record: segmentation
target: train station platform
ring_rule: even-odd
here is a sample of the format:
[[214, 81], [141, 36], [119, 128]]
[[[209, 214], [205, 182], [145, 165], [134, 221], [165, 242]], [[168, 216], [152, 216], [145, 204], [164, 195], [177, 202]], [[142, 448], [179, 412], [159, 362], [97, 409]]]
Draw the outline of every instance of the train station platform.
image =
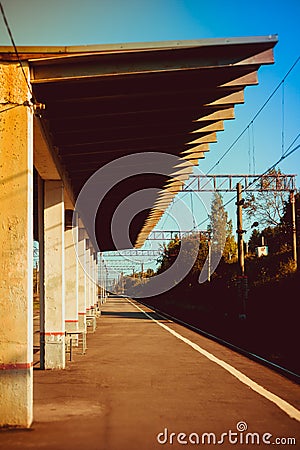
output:
[[281, 448], [300, 448], [300, 397], [298, 385], [267, 368], [171, 321], [162, 318], [148, 308], [130, 299], [110, 297], [102, 309], [96, 332], [88, 336], [88, 350], [85, 356], [76, 351], [65, 370], [34, 370], [34, 420], [31, 430], [1, 430], [0, 435], [0, 448], [7, 450], [35, 449], [52, 450], [146, 450], [160, 448], [203, 448], [220, 447], [224, 449], [239, 448], [253, 448], [273, 444]]

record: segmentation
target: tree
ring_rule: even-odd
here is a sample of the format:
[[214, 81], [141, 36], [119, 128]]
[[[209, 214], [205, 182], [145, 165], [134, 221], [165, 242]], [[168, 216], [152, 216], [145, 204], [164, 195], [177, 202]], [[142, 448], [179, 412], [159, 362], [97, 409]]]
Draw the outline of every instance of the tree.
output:
[[[209, 238], [198, 232], [194, 232], [183, 237], [181, 241], [176, 237], [164, 246], [164, 250], [158, 261], [160, 264], [157, 273], [161, 273], [168, 269], [173, 263], [176, 264], [176, 259], [181, 249], [181, 264], [193, 258], [194, 262], [189, 278], [190, 282], [198, 278], [208, 256], [209, 250]], [[209, 229], [210, 233], [211, 251], [211, 255], [215, 255], [220, 258], [222, 256], [224, 262], [235, 261], [237, 254], [237, 244], [232, 233], [233, 228], [232, 221], [228, 219], [228, 215], [224, 207], [222, 198], [219, 193], [215, 193], [211, 206], [210, 223]]]
[[[292, 238], [291, 208], [290, 201], [286, 200], [283, 205], [283, 214], [279, 224], [275, 226], [267, 226], [260, 232], [256, 229], [254, 229], [249, 240], [249, 250], [254, 253], [255, 247], [262, 245], [262, 237], [264, 237], [264, 244], [269, 247], [269, 253], [272, 254], [289, 251], [291, 250]], [[297, 241], [299, 246], [300, 232], [300, 193], [295, 194], [296, 219]]]
[[146, 277], [149, 277], [147, 278], [154, 276], [154, 270], [152, 268], [148, 268], [146, 271]]
[[158, 258], [157, 263], [158, 261], [159, 265], [157, 272], [158, 274], [163, 272], [169, 268], [172, 264], [176, 258], [179, 252], [180, 248], [180, 240], [179, 240], [177, 235], [176, 234], [175, 238], [170, 241], [169, 241], [167, 245], [164, 244], [164, 249], [162, 255]]
[[164, 246], [164, 251], [158, 261], [160, 264], [157, 272], [158, 274], [163, 272], [166, 270], [174, 263], [176, 264], [176, 259], [180, 250], [181, 250], [181, 264], [185, 264], [185, 260], [189, 262], [192, 257], [195, 261], [191, 271], [192, 276], [198, 275], [202, 268], [207, 257], [208, 253], [208, 241], [206, 237], [200, 235], [196, 232], [191, 234], [184, 236], [181, 241], [177, 237]]
[[183, 238], [187, 244], [186, 251], [195, 258], [195, 262], [192, 268], [192, 274], [198, 276], [203, 267], [203, 266], [208, 255], [208, 239], [200, 234], [198, 233], [194, 233], [190, 235]]
[[[283, 228], [285, 233], [287, 234], [291, 234], [292, 230], [292, 222], [291, 205], [289, 201], [286, 201], [284, 206], [284, 210], [283, 215], [281, 221], [281, 225]], [[296, 221], [296, 225], [297, 241], [299, 247], [300, 239], [300, 192], [295, 193], [295, 201]]]
[[254, 228], [248, 242], [248, 248], [249, 252], [253, 253], [255, 252], [255, 248], [261, 245], [261, 234], [258, 229]]
[[218, 253], [222, 252], [223, 258], [227, 263], [231, 258], [235, 259], [237, 254], [237, 245], [235, 241], [234, 237], [232, 233], [233, 229], [232, 220], [228, 220], [228, 214], [224, 207], [222, 198], [220, 194], [216, 192], [214, 195], [214, 197], [211, 208], [210, 223], [211, 237], [213, 244], [214, 251]]
[[234, 260], [236, 260], [237, 256], [237, 244], [234, 237], [232, 232], [233, 230], [232, 220], [231, 219], [227, 221], [226, 232], [226, 237], [225, 244], [223, 252], [223, 258], [226, 262]]
[[226, 237], [226, 232], [228, 215], [224, 208], [223, 201], [221, 195], [217, 192], [215, 192], [211, 207], [210, 222], [211, 237], [213, 242], [215, 251], [219, 253], [223, 251], [225, 245]]
[[282, 175], [281, 170], [271, 169], [263, 179], [261, 188], [263, 189], [255, 194], [251, 192], [246, 197], [244, 205], [244, 210], [245, 208], [247, 218], [251, 221], [255, 220], [259, 222], [260, 225], [265, 227], [272, 226], [276, 226], [280, 224], [284, 215], [285, 206], [288, 196], [288, 192], [279, 190], [267, 190], [273, 185], [277, 186], [281, 182], [279, 176], [274, 182], [274, 175]]

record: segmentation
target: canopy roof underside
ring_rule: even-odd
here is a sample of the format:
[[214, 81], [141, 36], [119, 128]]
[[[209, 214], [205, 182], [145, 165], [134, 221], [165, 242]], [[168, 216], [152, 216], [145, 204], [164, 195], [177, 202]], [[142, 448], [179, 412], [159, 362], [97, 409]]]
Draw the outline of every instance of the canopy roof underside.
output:
[[[39, 119], [46, 133], [50, 144], [67, 175], [75, 199], [90, 176], [106, 164], [120, 157], [141, 152], [160, 152], [174, 155], [184, 158], [179, 166], [164, 167], [165, 175], [151, 173], [151, 158], [146, 173], [128, 178], [111, 189], [100, 205], [96, 221], [96, 234], [99, 248], [103, 251], [115, 249], [111, 234], [110, 226], [113, 214], [119, 204], [132, 193], [151, 187], [159, 188], [159, 193], [153, 193], [152, 206], [136, 215], [130, 226], [130, 238], [135, 247], [141, 247], [148, 235], [191, 172], [194, 165], [205, 156], [211, 142], [217, 142], [217, 132], [224, 129], [224, 120], [234, 119], [234, 105], [244, 102], [244, 87], [257, 84], [257, 71], [261, 65], [273, 63], [273, 48], [278, 40], [276, 36], [180, 41], [75, 47], [22, 47], [18, 49], [20, 58], [29, 62], [31, 73], [31, 84], [36, 101], [46, 105]], [[0, 47], [0, 60], [14, 60], [15, 56], [11, 48]]]

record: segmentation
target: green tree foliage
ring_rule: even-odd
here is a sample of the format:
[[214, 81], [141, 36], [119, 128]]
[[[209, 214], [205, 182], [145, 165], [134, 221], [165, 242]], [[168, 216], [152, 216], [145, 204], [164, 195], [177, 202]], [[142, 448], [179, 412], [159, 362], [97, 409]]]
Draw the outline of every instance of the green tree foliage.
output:
[[226, 233], [226, 237], [225, 244], [223, 252], [223, 258], [225, 262], [234, 261], [237, 259], [237, 244], [233, 235], [233, 228], [232, 221], [231, 219], [227, 221]]
[[[292, 240], [291, 204], [287, 198], [283, 205], [283, 213], [279, 224], [275, 226], [267, 226], [261, 231], [254, 229], [249, 240], [249, 251], [254, 253], [255, 247], [262, 246], [262, 236], [264, 239], [264, 244], [268, 246], [270, 254], [283, 253], [291, 250]], [[295, 194], [296, 223], [297, 237], [298, 246], [299, 248], [300, 236], [300, 193]]]
[[[181, 248], [182, 256], [182, 263], [189, 260], [192, 255], [195, 261], [189, 276], [189, 281], [197, 280], [206, 260], [208, 253], [209, 244], [207, 236], [198, 232], [196, 232], [183, 237], [182, 242], [176, 237], [165, 246], [162, 254], [158, 261], [159, 265], [157, 273], [160, 273], [168, 269], [171, 265], [175, 263], [176, 259]], [[237, 246], [232, 232], [233, 228], [232, 221], [228, 219], [228, 215], [224, 207], [222, 197], [216, 192], [211, 206], [210, 223], [209, 230], [211, 233], [212, 251], [222, 252], [224, 262], [232, 262], [236, 260], [237, 256]], [[184, 241], [184, 246], [181, 245]]]
[[207, 238], [202, 235], [199, 236], [198, 232], [193, 234], [185, 238], [188, 242], [190, 247], [190, 251], [193, 255], [193, 256], [197, 255], [195, 259], [195, 262], [192, 269], [192, 275], [194, 275], [198, 278], [198, 275], [202, 269], [206, 259], [208, 255], [208, 242]]
[[158, 261], [160, 265], [159, 266], [157, 273], [160, 273], [168, 269], [175, 262], [179, 252], [181, 249], [181, 260], [183, 265], [187, 261], [189, 261], [191, 257], [194, 258], [195, 262], [192, 268], [191, 273], [194, 275], [198, 274], [201, 270], [208, 254], [208, 243], [206, 238], [200, 234], [196, 232], [186, 236], [182, 237], [183, 247], [181, 242], [177, 237], [169, 242], [164, 248], [163, 254], [161, 256]]
[[233, 229], [232, 220], [228, 220], [228, 214], [224, 207], [222, 198], [220, 194], [216, 192], [214, 195], [214, 197], [211, 208], [210, 223], [211, 236], [213, 243], [215, 251], [219, 252], [223, 251], [223, 259], [227, 262], [236, 259], [237, 255], [237, 244], [234, 238], [233, 233]]
[[153, 277], [155, 273], [153, 269], [152, 268], [148, 268], [146, 271], [145, 276], [148, 278], [152, 277], [152, 275]]
[[[262, 190], [255, 194], [252, 192], [247, 194], [245, 201], [244, 207], [246, 215], [249, 221], [258, 221], [260, 225], [265, 227], [272, 226], [276, 226], [281, 224], [284, 214], [285, 206], [288, 199], [288, 192], [284, 191], [267, 190], [272, 186], [280, 185], [280, 177], [274, 181], [273, 175], [282, 175], [280, 170], [273, 169], [263, 178], [263, 182], [261, 188]], [[268, 175], [272, 175], [272, 177], [268, 178]]]
[[219, 253], [219, 252], [223, 251], [225, 245], [227, 230], [227, 223], [228, 215], [224, 207], [222, 198], [219, 193], [215, 192], [211, 207], [210, 222], [211, 237], [214, 247], [215, 251]]
[[261, 246], [261, 234], [259, 230], [255, 228], [256, 229], [253, 229], [252, 233], [248, 242], [248, 248], [249, 252], [253, 253], [255, 252], [255, 248]]
[[[292, 220], [291, 205], [289, 201], [286, 201], [284, 207], [284, 211], [283, 216], [281, 221], [281, 225], [284, 230], [286, 234], [290, 235], [292, 231]], [[296, 223], [296, 228], [298, 247], [300, 244], [300, 192], [295, 193], [295, 201]]]
[[158, 259], [157, 261], [159, 265], [157, 272], [158, 274], [163, 272], [167, 270], [172, 264], [175, 260], [179, 252], [180, 248], [180, 241], [177, 235], [173, 240], [169, 241], [167, 245], [164, 244], [164, 250], [162, 254]]

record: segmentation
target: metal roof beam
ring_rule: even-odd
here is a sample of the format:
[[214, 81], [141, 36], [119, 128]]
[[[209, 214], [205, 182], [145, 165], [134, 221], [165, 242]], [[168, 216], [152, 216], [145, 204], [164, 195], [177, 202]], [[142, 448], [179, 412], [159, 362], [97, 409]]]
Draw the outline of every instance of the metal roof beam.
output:
[[204, 115], [193, 121], [193, 122], [212, 121], [225, 120], [229, 120], [234, 119], [234, 108], [232, 105], [231, 107], [214, 111]]
[[[169, 50], [157, 49], [153, 51], [143, 51], [132, 53], [104, 54], [98, 55], [90, 54], [90, 55], [55, 58], [47, 62], [43, 59], [40, 61], [31, 61], [32, 71], [32, 80], [35, 84], [39, 82], [48, 83], [62, 81], [99, 78], [109, 76], [135, 75], [143, 73], [148, 73], [171, 72], [180, 70], [184, 71], [197, 69], [200, 67], [223, 67], [237, 65], [242, 65], [269, 64], [274, 63], [272, 45], [265, 50], [259, 51], [259, 43], [252, 50], [250, 46], [247, 56], [246, 47], [242, 48], [240, 53], [237, 48], [227, 46], [226, 52], [218, 47], [212, 47], [208, 49], [201, 47], [187, 48], [175, 53]], [[264, 43], [260, 45], [263, 49], [266, 44]]]
[[[180, 49], [190, 47], [202, 47], [240, 45], [255, 45], [265, 43], [276, 43], [278, 39], [277, 35], [269, 35], [265, 36], [261, 36], [217, 38], [186, 40], [174, 40], [164, 41], [142, 42], [107, 44], [100, 44], [73, 46], [18, 46], [18, 52], [22, 59], [28, 59], [30, 55], [34, 58], [57, 57], [77, 54], [75, 55], [90, 53], [115, 53], [127, 51], [154, 50], [158, 48], [173, 49]], [[0, 46], [0, 52], [3, 58], [7, 55], [17, 60], [13, 46]]]

